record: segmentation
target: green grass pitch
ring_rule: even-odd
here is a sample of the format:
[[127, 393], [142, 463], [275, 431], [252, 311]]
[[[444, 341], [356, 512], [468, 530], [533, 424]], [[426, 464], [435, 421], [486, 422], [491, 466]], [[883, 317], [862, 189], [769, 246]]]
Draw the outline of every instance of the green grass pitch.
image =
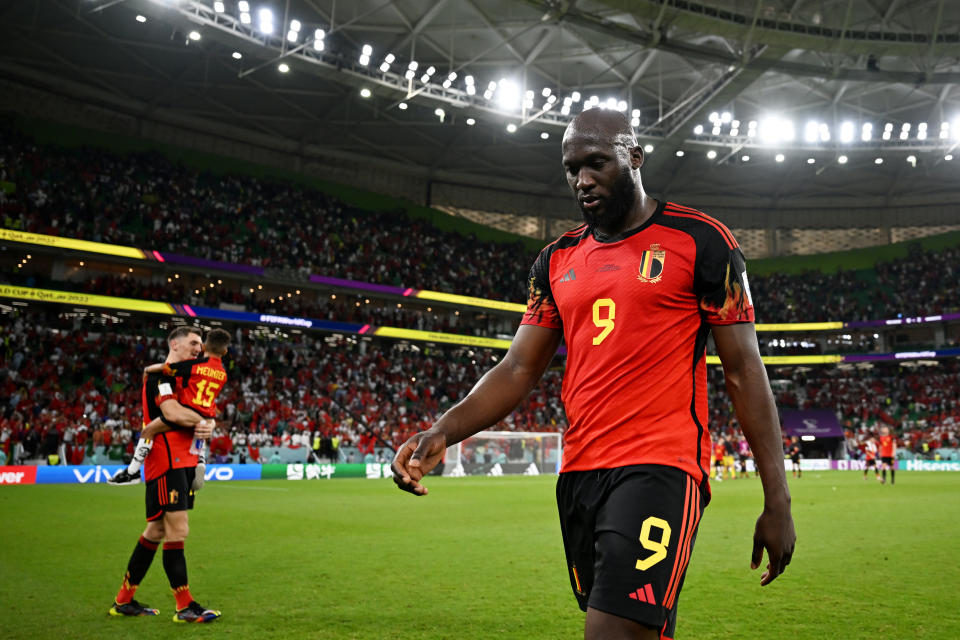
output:
[[[555, 509], [553, 477], [431, 478], [429, 497], [417, 498], [397, 491], [389, 480], [278, 481], [207, 483], [191, 516], [192, 532], [186, 547], [191, 589], [201, 603], [224, 612], [216, 624], [183, 629], [171, 621], [174, 607], [158, 554], [137, 598], [162, 610], [159, 618], [117, 619], [105, 615], [143, 524], [143, 488], [99, 485], [7, 486], [0, 489], [0, 638], [145, 640], [170, 637], [357, 639], [579, 638], [583, 620], [568, 587]], [[900, 472], [896, 486], [883, 486], [857, 472], [809, 472], [791, 484], [798, 537], [797, 553], [786, 574], [764, 589], [748, 567], [753, 524], [762, 502], [757, 478], [715, 483], [713, 501], [705, 513], [680, 603], [677, 638], [773, 638], [800, 639], [960, 638], [960, 474]]]

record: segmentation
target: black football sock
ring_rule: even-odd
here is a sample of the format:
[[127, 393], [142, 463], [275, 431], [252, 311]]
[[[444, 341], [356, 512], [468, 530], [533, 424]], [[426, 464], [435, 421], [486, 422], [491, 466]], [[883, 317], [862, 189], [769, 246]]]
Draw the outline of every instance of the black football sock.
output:
[[891, 484], [894, 484], [895, 482], [895, 470], [891, 468], [890, 472], [891, 474]]
[[151, 541], [141, 536], [130, 558], [124, 580], [116, 599], [119, 604], [123, 604], [132, 600], [138, 586], [145, 576], [152, 562], [159, 543]]

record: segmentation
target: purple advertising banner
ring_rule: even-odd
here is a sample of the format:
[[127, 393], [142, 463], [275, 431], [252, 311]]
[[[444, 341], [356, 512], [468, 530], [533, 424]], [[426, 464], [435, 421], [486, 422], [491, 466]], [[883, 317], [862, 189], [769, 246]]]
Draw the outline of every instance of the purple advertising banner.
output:
[[407, 295], [408, 288], [377, 284], [317, 275], [310, 275], [311, 282], [347, 288], [379, 292], [394, 295]]
[[830, 437], [843, 437], [843, 431], [839, 421], [834, 412], [830, 410], [781, 410], [783, 432], [790, 436], [813, 436], [821, 438]]
[[254, 275], [262, 276], [265, 270], [261, 267], [224, 262], [171, 253], [154, 251], [155, 254], [159, 253], [164, 262], [168, 262], [172, 264], [179, 264], [196, 267], [237, 272]]

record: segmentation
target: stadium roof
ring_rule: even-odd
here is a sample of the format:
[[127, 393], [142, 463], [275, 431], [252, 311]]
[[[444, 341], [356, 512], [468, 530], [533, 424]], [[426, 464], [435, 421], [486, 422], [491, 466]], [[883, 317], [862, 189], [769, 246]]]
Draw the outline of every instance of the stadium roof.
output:
[[239, 140], [268, 141], [301, 154], [338, 158], [445, 183], [487, 187], [506, 193], [556, 195], [556, 215], [570, 218], [572, 206], [559, 164], [559, 142], [565, 122], [593, 97], [632, 116], [643, 144], [652, 146], [643, 176], [649, 190], [700, 205], [797, 210], [952, 204], [960, 165], [960, 93], [960, 3], [944, 0], [253, 0], [9, 0], [0, 7], [0, 79]]

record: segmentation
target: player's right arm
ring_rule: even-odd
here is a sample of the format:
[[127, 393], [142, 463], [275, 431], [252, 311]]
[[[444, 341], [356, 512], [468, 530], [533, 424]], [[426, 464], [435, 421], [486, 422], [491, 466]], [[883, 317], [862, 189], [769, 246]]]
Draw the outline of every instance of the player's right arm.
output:
[[526, 396], [541, 377], [555, 354], [562, 336], [561, 331], [534, 325], [521, 325], [517, 332], [505, 357], [479, 380], [467, 396], [448, 411], [429, 429], [413, 436], [400, 447], [392, 463], [393, 479], [400, 489], [418, 495], [426, 495], [428, 490], [419, 482], [442, 458], [446, 448], [498, 422], [509, 414]]
[[190, 428], [194, 429], [194, 434], [197, 439], [208, 439], [212, 433], [215, 421], [211, 419], [205, 419], [200, 415], [194, 411], [180, 404], [176, 399], [169, 398], [160, 403], [159, 407], [167, 424], [172, 423], [185, 428]]
[[165, 367], [165, 363], [157, 363], [146, 366], [144, 369], [144, 374], [158, 373], [162, 373]]

